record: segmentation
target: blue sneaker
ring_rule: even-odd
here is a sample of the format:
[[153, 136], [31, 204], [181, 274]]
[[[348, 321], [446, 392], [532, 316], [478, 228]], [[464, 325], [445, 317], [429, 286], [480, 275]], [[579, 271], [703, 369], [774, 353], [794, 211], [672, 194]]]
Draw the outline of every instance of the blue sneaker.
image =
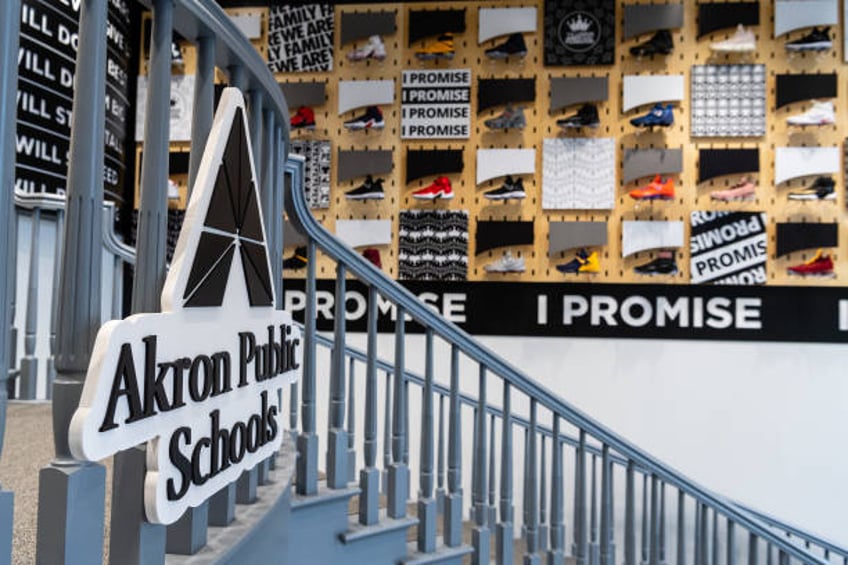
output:
[[631, 124], [638, 127], [650, 127], [657, 126], [666, 127], [670, 126], [674, 123], [673, 108], [672, 104], [667, 104], [664, 106], [660, 103], [656, 103], [652, 109], [646, 114], [630, 120]]
[[577, 253], [574, 259], [567, 263], [560, 265], [556, 265], [555, 268], [562, 273], [578, 273], [581, 267], [585, 264], [589, 257], [588, 252], [584, 249], [580, 249]]

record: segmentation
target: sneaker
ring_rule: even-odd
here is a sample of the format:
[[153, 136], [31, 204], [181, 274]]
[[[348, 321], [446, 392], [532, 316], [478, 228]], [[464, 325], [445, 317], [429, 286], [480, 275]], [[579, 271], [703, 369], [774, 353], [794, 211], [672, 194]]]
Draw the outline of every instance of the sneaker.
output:
[[371, 58], [381, 61], [385, 59], [387, 55], [384, 43], [379, 35], [371, 35], [367, 44], [347, 53], [347, 58], [352, 61], [360, 61]]
[[379, 269], [382, 269], [381, 258], [380, 254], [378, 249], [374, 248], [367, 248], [363, 250], [362, 256], [369, 261]]
[[812, 101], [812, 105], [807, 111], [797, 115], [788, 117], [786, 122], [790, 125], [830, 125], [835, 123], [835, 109], [832, 101], [823, 101], [825, 102]]
[[574, 258], [570, 262], [560, 265], [556, 265], [555, 268], [562, 273], [576, 273], [580, 272], [580, 267], [586, 263], [590, 256], [590, 255], [585, 249], [581, 249], [576, 254]]
[[830, 36], [830, 27], [824, 27], [820, 30], [815, 26], [812, 31], [803, 37], [785, 44], [786, 50], [798, 52], [803, 51], [822, 51], [832, 49], [832, 42]]
[[669, 30], [659, 30], [648, 40], [630, 48], [631, 55], [640, 57], [658, 54], [666, 55], [671, 53], [674, 47], [672, 35]]
[[523, 107], [514, 107], [508, 104], [504, 111], [499, 115], [493, 118], [488, 119], [484, 121], [484, 125], [490, 129], [507, 129], [511, 128], [522, 129], [526, 126], [526, 122]]
[[364, 183], [358, 187], [345, 193], [346, 198], [352, 200], [384, 199], [384, 191], [382, 185], [384, 179], [373, 180], [371, 175], [368, 175]]
[[315, 128], [315, 123], [314, 112], [311, 108], [304, 106], [300, 106], [294, 116], [291, 117], [290, 122], [291, 129], [306, 129], [311, 130]]
[[307, 248], [304, 246], [300, 246], [295, 249], [293, 255], [283, 260], [283, 269], [291, 269], [298, 270], [306, 267], [307, 263]]
[[659, 253], [657, 258], [647, 263], [634, 267], [634, 272], [638, 274], [648, 275], [652, 276], [657, 275], [672, 275], [677, 274], [678, 268], [672, 251], [663, 251]]
[[433, 200], [440, 198], [445, 200], [452, 199], [454, 195], [450, 181], [446, 176], [438, 176], [432, 184], [413, 193], [413, 198], [424, 200]]
[[171, 41], [171, 53], [170, 57], [172, 66], [184, 66], [184, 61], [181, 49], [179, 44], [175, 41]]
[[180, 196], [178, 184], [169, 178], [168, 181], [167, 198], [170, 200], [179, 200]]
[[453, 33], [447, 33], [439, 36], [435, 42], [431, 43], [420, 50], [416, 52], [416, 57], [421, 60], [448, 59], [453, 59], [455, 54], [454, 48]]
[[364, 114], [344, 122], [344, 127], [353, 130], [378, 129], [384, 128], [385, 124], [382, 112], [378, 106], [368, 106]]
[[719, 52], [753, 52], [756, 48], [756, 38], [754, 33], [750, 29], [746, 30], [742, 24], [739, 24], [734, 35], [728, 39], [723, 41], [712, 43], [709, 49]]
[[580, 128], [584, 127], [597, 128], [600, 124], [599, 116], [597, 107], [593, 104], [584, 104], [575, 114], [556, 121], [556, 124], [560, 127], [565, 129], [574, 128]]
[[664, 106], [660, 103], [656, 103], [650, 111], [644, 115], [630, 120], [631, 124], [638, 127], [651, 127], [655, 126], [666, 127], [670, 126], [674, 123], [673, 108], [673, 104], [667, 104]]
[[835, 180], [829, 177], [819, 177], [809, 187], [789, 192], [788, 198], [792, 200], [836, 200], [835, 185]]
[[525, 57], [528, 51], [525, 41], [521, 33], [512, 33], [505, 42], [485, 51], [485, 55], [493, 59], [503, 59], [510, 56]]
[[641, 188], [634, 189], [629, 192], [629, 196], [636, 200], [669, 200], [673, 199], [675, 195], [674, 186], [674, 179], [670, 177], [663, 181], [660, 175], [656, 175], [652, 182]]
[[802, 264], [788, 267], [788, 273], [791, 275], [809, 276], [830, 277], [836, 277], [833, 271], [834, 265], [831, 255], [824, 256], [822, 250], [818, 249], [814, 257]]
[[507, 250], [500, 259], [490, 264], [484, 266], [484, 270], [489, 273], [498, 273], [521, 272], [525, 272], [525, 261], [523, 257], [515, 257]]
[[589, 256], [585, 258], [584, 262], [579, 266], [578, 273], [583, 273], [596, 274], [600, 272], [600, 267], [599, 256], [597, 252], [592, 252]]
[[739, 182], [728, 189], [710, 192], [710, 199], [728, 202], [732, 201], [749, 200], [754, 199], [756, 186], [750, 178], [746, 177], [742, 177]]
[[523, 184], [523, 180], [520, 178], [514, 181], [511, 176], [507, 176], [506, 180], [502, 186], [498, 188], [490, 190], [484, 193], [484, 197], [491, 200], [522, 199], [526, 197], [526, 193]]

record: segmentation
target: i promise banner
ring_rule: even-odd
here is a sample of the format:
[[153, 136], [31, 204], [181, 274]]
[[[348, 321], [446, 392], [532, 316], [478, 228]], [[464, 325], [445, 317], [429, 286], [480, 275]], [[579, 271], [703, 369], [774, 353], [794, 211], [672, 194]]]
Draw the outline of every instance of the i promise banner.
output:
[[471, 96], [471, 69], [449, 69], [451, 70], [402, 71], [401, 110], [401, 139], [467, 139], [470, 134]]

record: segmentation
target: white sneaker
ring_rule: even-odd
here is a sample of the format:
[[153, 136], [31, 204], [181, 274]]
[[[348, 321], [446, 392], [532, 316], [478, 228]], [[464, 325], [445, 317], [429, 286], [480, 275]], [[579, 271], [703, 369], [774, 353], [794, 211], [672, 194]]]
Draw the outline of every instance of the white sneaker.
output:
[[501, 259], [484, 267], [485, 272], [496, 273], [521, 272], [525, 272], [525, 263], [524, 258], [520, 257], [516, 258], [508, 251], [506, 251]]
[[175, 182], [168, 178], [168, 192], [167, 190], [169, 200], [177, 200], [180, 198], [179, 187]]
[[814, 101], [812, 105], [806, 112], [793, 116], [787, 117], [787, 123], [791, 125], [829, 125], [835, 123], [835, 109], [832, 101], [826, 101], [822, 102]]
[[352, 61], [359, 61], [371, 58], [379, 60], [383, 60], [387, 57], [385, 46], [380, 36], [378, 35], [373, 35], [369, 37], [369, 42], [363, 46], [352, 51], [347, 54], [348, 59]]
[[756, 50], [756, 38], [754, 33], [750, 29], [746, 30], [742, 24], [739, 24], [735, 34], [729, 39], [711, 44], [710, 49], [714, 51], [723, 52], [750, 52]]

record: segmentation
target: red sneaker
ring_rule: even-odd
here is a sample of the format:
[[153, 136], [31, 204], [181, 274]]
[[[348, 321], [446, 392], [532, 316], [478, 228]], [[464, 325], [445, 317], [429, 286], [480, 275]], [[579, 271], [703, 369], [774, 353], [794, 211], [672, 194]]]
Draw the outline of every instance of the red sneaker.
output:
[[363, 251], [362, 255], [379, 269], [382, 269], [381, 258], [380, 254], [378, 249], [374, 248], [367, 248]]
[[310, 108], [305, 106], [300, 106], [295, 115], [290, 118], [290, 125], [292, 129], [314, 129], [315, 127], [314, 111]]
[[417, 199], [428, 200], [434, 200], [437, 198], [446, 199], [452, 199], [454, 195], [450, 181], [446, 176], [438, 176], [432, 184], [413, 193], [413, 197]]
[[656, 199], [669, 200], [673, 199], [675, 195], [674, 188], [674, 182], [673, 178], [669, 178], [664, 181], [661, 179], [660, 175], [656, 175], [653, 181], [644, 187], [631, 190], [629, 194], [633, 199], [640, 200], [652, 200]]
[[834, 264], [831, 256], [825, 256], [820, 248], [814, 257], [802, 264], [788, 267], [789, 274], [804, 276], [835, 277], [835, 273], [833, 272]]

